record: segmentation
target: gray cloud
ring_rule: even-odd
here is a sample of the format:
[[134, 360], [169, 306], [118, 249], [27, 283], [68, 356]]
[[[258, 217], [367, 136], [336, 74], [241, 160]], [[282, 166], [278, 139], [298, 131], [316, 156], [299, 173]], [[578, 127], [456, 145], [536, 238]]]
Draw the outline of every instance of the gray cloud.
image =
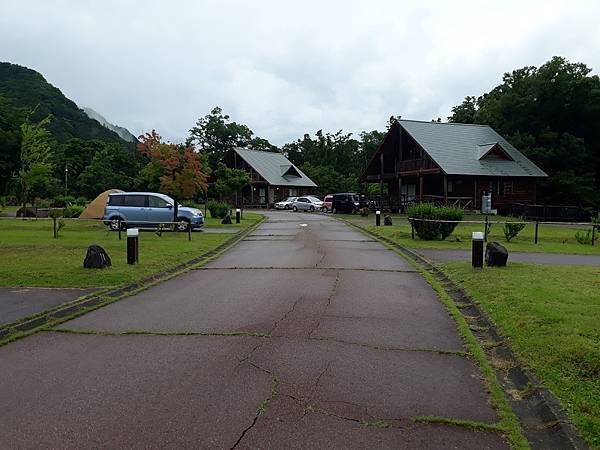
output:
[[279, 145], [321, 128], [327, 131], [343, 130], [357, 133], [363, 130], [383, 129], [390, 114], [422, 120], [448, 116], [451, 107], [468, 95], [478, 95], [499, 83], [502, 73], [525, 65], [540, 65], [556, 53], [598, 69], [600, 65], [600, 36], [595, 19], [600, 16], [600, 3], [592, 1], [512, 1], [416, 2], [380, 1], [254, 1], [66, 1], [0, 0], [0, 59], [34, 68], [81, 106], [90, 106], [113, 122], [129, 128], [135, 135], [154, 127], [170, 140], [182, 141], [195, 120], [219, 104], [234, 120], [248, 124], [257, 134]]

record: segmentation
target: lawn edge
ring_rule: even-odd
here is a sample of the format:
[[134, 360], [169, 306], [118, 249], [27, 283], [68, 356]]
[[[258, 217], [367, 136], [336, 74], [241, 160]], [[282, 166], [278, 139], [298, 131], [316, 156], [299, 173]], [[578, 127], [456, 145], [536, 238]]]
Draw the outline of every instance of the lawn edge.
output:
[[[588, 448], [572, 423], [568, 421], [567, 416], [558, 399], [548, 390], [540, 386], [537, 377], [522, 367], [510, 348], [507, 341], [501, 337], [494, 324], [487, 315], [467, 293], [447, 276], [445, 272], [417, 253], [402, 245], [350, 221], [339, 218], [337, 219], [375, 239], [403, 257], [421, 273], [438, 294], [440, 299], [456, 322], [459, 330], [488, 384], [493, 403], [501, 419], [501, 425], [507, 429], [506, 434], [512, 448], [564, 448], [583, 450]], [[511, 367], [507, 372], [491, 365], [490, 358], [499, 353], [503, 359], [510, 361]], [[518, 395], [524, 391], [528, 394], [522, 397]], [[491, 341], [494, 345], [488, 346]]]
[[232, 248], [252, 232], [268, 218], [263, 214], [255, 223], [237, 232], [229, 239], [218, 246], [201, 254], [187, 261], [177, 264], [170, 268], [147, 276], [138, 281], [113, 288], [105, 288], [70, 301], [36, 314], [30, 315], [13, 322], [0, 325], [0, 347], [38, 332], [50, 329], [60, 324], [117, 301], [126, 298], [194, 269], [201, 267]]

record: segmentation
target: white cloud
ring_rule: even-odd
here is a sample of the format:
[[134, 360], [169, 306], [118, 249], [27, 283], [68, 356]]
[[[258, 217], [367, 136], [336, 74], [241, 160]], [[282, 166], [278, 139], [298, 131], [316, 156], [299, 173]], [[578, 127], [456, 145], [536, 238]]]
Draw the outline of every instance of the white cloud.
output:
[[63, 1], [23, 0], [0, 3], [0, 59], [34, 68], [80, 105], [91, 106], [115, 123], [128, 127], [135, 135], [154, 127], [170, 140], [183, 140], [196, 120], [218, 104], [237, 121], [245, 123], [258, 134], [279, 145], [321, 128], [329, 132], [341, 129], [357, 133], [362, 130], [383, 129], [390, 114], [425, 120], [445, 116], [467, 95], [478, 95], [498, 84], [503, 72], [527, 65], [540, 65], [556, 53], [587, 64], [596, 70], [600, 65], [600, 36], [596, 31], [600, 5], [592, 1], [529, 1], [400, 2], [396, 1], [306, 1], [302, 2], [262, 1]]

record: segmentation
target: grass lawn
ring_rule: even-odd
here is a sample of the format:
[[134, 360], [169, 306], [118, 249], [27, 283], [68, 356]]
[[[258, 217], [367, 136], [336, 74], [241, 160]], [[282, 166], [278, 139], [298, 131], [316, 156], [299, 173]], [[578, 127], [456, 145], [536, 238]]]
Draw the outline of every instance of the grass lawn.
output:
[[[537, 252], [600, 255], [600, 241], [595, 246], [579, 244], [575, 238], [575, 232], [586, 228], [578, 228], [572, 225], [539, 225], [538, 244], [534, 244], [534, 225], [528, 225], [514, 238], [510, 242], [506, 242], [502, 224], [493, 224], [488, 240], [494, 240], [505, 246], [509, 251], [522, 252]], [[371, 214], [366, 218], [356, 215], [347, 214], [337, 216], [357, 224], [410, 248], [459, 249], [470, 249], [471, 243], [471, 232], [484, 230], [483, 224], [462, 223], [458, 225], [450, 237], [443, 241], [431, 241], [421, 240], [415, 235], [415, 240], [411, 240], [411, 228], [405, 215], [392, 215], [393, 226], [383, 226], [383, 217], [381, 227], [374, 227], [375, 215]], [[464, 220], [484, 220], [482, 215], [469, 215], [464, 217]], [[506, 218], [498, 216], [490, 216], [490, 220], [506, 220]]]
[[[168, 268], [193, 258], [216, 247], [231, 238], [232, 233], [218, 233], [194, 232], [189, 242], [187, 233], [163, 232], [161, 238], [153, 231], [140, 231], [140, 263], [132, 266], [126, 264], [126, 236], [123, 232], [123, 240], [118, 241], [118, 233], [108, 231], [106, 226], [98, 222], [81, 222], [66, 220], [66, 226], [60, 231], [58, 239], [53, 239], [52, 220], [38, 220], [2, 219], [0, 223], [0, 286], [75, 287], [100, 287], [117, 286], [138, 280], [148, 275]], [[84, 269], [82, 265], [88, 245], [98, 244], [106, 250], [112, 261], [112, 267], [101, 270]], [[261, 218], [259, 214], [245, 213], [241, 224], [221, 225], [219, 219], [207, 219], [207, 227], [229, 227], [234, 234], [239, 227], [246, 228]]]
[[440, 266], [454, 281], [464, 287], [471, 296], [478, 301], [496, 323], [504, 336], [510, 338], [511, 346], [524, 364], [531, 368], [545, 386], [559, 398], [582, 435], [593, 448], [600, 449], [600, 268], [576, 266], [553, 266], [512, 263], [507, 268], [487, 268], [482, 271], [473, 270], [468, 262], [452, 262]]

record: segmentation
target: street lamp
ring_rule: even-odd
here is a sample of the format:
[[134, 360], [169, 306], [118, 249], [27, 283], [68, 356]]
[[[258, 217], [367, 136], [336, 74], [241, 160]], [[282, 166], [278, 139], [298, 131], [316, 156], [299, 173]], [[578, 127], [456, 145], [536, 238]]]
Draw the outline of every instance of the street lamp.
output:
[[68, 188], [68, 168], [65, 164], [65, 197], [67, 196]]

